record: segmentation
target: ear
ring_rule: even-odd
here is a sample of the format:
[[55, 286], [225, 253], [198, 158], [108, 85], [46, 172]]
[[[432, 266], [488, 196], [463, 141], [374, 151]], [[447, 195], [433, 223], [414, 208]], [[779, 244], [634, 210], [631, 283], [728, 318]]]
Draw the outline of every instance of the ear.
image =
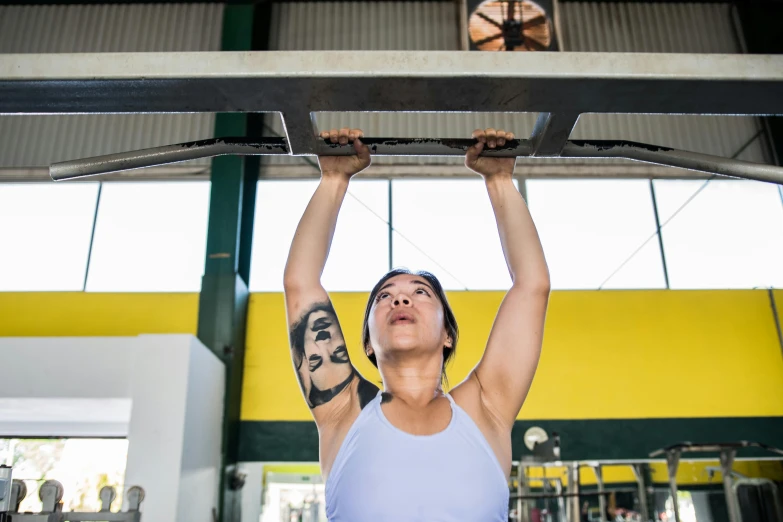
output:
[[448, 348], [453, 348], [453, 341], [451, 337], [447, 337], [447, 339], [445, 345]]
[[365, 346], [365, 353], [368, 357], [374, 354], [374, 351], [371, 346], [367, 345], [369, 346]]

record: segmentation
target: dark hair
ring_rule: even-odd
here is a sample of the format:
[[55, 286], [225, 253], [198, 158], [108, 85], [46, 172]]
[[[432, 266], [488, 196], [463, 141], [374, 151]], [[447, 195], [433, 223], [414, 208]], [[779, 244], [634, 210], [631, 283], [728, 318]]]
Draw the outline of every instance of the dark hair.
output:
[[[444, 310], [444, 326], [448, 334], [452, 341], [452, 347], [443, 346], [443, 356], [442, 379], [447, 382], [445, 372], [446, 365], [453, 358], [458, 340], [458, 328], [455, 316], [448, 302], [444, 291], [438, 279], [432, 273], [425, 271], [420, 271], [413, 273], [407, 269], [399, 268], [391, 271], [384, 275], [376, 284], [372, 290], [369, 297], [364, 318], [362, 334], [362, 342], [366, 354], [366, 349], [370, 342], [370, 337], [368, 321], [371, 310], [376, 297], [382, 287], [389, 279], [401, 275], [413, 275], [418, 276], [426, 280], [432, 287], [440, 301]], [[378, 366], [375, 354], [367, 354], [368, 358], [377, 369]]]

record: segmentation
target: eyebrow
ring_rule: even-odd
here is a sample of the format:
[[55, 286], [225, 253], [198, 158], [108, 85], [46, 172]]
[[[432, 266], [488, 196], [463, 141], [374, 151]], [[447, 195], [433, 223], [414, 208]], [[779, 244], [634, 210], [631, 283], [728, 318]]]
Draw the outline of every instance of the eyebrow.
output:
[[[433, 288], [429, 285], [423, 282], [424, 281], [415, 280], [410, 283], [415, 284], [428, 288], [430, 291], [435, 292]], [[390, 287], [396, 286], [396, 284], [394, 283], [390, 283], [386, 285], [384, 285], [380, 290], [379, 288], [378, 293]]]

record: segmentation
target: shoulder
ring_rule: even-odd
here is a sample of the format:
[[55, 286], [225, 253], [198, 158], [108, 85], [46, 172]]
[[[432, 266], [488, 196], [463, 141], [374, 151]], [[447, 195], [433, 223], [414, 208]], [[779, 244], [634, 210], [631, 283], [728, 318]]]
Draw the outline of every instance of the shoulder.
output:
[[511, 427], [505, 424], [498, 413], [493, 411], [484, 399], [480, 382], [475, 372], [471, 372], [466, 380], [455, 387], [450, 393], [456, 404], [467, 413], [478, 426], [485, 435], [490, 434], [510, 432]]
[[332, 413], [325, 422], [319, 423], [319, 431], [323, 432], [332, 430], [343, 431], [345, 425], [350, 426], [364, 409], [376, 398], [379, 392], [379, 388], [362, 377], [358, 372], [354, 372], [352, 379], [346, 388], [336, 395], [332, 401], [334, 408]]
[[362, 413], [378, 395], [379, 388], [357, 374], [357, 377], [346, 390], [348, 393], [342, 396], [334, 415], [328, 421], [318, 425], [320, 448], [320, 456], [321, 466], [324, 477], [328, 475], [343, 443], [347, 435]]
[[450, 394], [455, 402], [472, 420], [494, 452], [502, 468], [506, 474], [510, 473], [511, 465], [511, 429], [498, 413], [493, 411], [483, 399], [480, 382], [472, 371], [470, 376], [458, 386], [454, 388]]

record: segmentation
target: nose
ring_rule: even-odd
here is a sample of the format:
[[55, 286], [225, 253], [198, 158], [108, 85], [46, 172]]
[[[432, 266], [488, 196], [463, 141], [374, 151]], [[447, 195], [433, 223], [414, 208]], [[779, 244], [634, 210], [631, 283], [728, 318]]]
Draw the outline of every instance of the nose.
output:
[[396, 307], [401, 305], [405, 306], [409, 306], [411, 303], [410, 299], [405, 295], [404, 294], [400, 294], [395, 297], [392, 302], [393, 307]]

